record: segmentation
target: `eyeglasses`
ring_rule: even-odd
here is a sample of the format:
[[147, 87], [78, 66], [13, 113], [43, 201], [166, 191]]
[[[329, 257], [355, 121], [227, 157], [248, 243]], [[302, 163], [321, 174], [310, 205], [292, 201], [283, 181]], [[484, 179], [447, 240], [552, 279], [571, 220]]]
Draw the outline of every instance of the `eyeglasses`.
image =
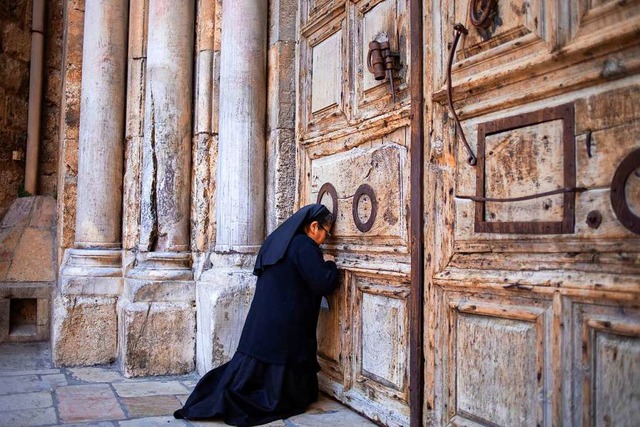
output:
[[327, 237], [331, 237], [332, 235], [326, 228], [322, 226], [322, 228], [325, 232]]

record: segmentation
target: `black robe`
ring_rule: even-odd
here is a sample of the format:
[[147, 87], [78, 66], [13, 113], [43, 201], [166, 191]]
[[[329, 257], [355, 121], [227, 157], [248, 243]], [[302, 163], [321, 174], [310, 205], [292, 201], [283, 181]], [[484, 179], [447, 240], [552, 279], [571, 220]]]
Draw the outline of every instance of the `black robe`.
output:
[[[231, 361], [207, 373], [198, 383], [182, 409], [175, 412], [175, 418], [197, 419], [222, 418], [227, 424], [241, 426], [253, 426], [292, 416], [301, 413], [318, 397], [317, 372], [319, 368], [316, 354], [317, 348], [316, 333], [321, 297], [330, 293], [336, 288], [338, 275], [336, 264], [331, 261], [324, 261], [321, 249], [309, 236], [301, 233], [288, 235], [292, 227], [290, 220], [300, 221], [298, 212], [271, 235], [263, 245], [263, 249], [273, 235], [282, 237], [285, 230], [288, 241], [271, 239], [271, 256], [285, 245], [280, 257], [266, 257], [261, 249], [254, 272], [258, 275], [255, 294], [242, 333], [238, 349]], [[306, 218], [312, 217], [320, 205], [311, 205], [306, 208]]]

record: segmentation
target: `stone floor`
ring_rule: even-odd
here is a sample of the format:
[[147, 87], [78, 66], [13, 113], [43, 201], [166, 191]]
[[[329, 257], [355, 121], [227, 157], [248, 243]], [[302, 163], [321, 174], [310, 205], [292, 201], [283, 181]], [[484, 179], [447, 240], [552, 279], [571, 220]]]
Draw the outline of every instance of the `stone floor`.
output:
[[[0, 425], [13, 427], [62, 425], [110, 427], [117, 426], [125, 427], [186, 426], [226, 426], [221, 422], [192, 422], [174, 419], [171, 414], [183, 403], [199, 378], [195, 374], [180, 376], [126, 379], [116, 370], [109, 367], [73, 368], [52, 369], [49, 343], [0, 343]], [[267, 424], [274, 427], [311, 427], [330, 426], [369, 427], [375, 425], [342, 405], [324, 396], [304, 414]]]

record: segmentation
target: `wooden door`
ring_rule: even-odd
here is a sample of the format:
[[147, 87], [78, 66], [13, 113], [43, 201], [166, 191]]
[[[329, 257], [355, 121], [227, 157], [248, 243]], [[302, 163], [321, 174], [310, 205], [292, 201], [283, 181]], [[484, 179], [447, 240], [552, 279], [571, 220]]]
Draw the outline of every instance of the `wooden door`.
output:
[[[300, 7], [298, 66], [297, 141], [299, 157], [299, 205], [319, 201], [335, 211], [337, 220], [325, 250], [336, 255], [341, 274], [341, 289], [329, 299], [331, 309], [322, 311], [318, 332], [322, 389], [368, 417], [390, 426], [409, 425], [409, 327], [408, 320], [411, 264], [408, 243], [410, 104], [407, 77], [409, 73], [409, 42], [405, 0], [344, 1], [326, 0], [301, 0]], [[394, 71], [395, 101], [392, 95], [388, 78], [377, 81], [367, 68], [369, 41], [380, 41], [389, 40], [391, 51], [397, 52], [401, 68]]]
[[[640, 39], [636, 36], [640, 21], [640, 1], [575, 0], [500, 0], [494, 1], [444, 0], [427, 3], [426, 99], [427, 171], [425, 186], [427, 314], [426, 318], [425, 421], [435, 425], [627, 425], [640, 423], [640, 177]], [[454, 24], [461, 23], [469, 32], [459, 40], [452, 67], [453, 104], [477, 164], [472, 165], [447, 100], [447, 64], [455, 39]], [[472, 15], [482, 18], [483, 4], [493, 4], [486, 22], [473, 25]]]

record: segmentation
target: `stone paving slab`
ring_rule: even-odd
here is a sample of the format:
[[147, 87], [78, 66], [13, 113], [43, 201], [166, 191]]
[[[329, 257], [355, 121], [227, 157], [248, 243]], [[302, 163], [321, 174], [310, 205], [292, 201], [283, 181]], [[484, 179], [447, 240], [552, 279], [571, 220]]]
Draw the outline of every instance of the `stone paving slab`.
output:
[[66, 424], [65, 422], [64, 427], [115, 427], [119, 424], [115, 421], [103, 421], [101, 422], [97, 422]]
[[0, 411], [0, 425], [6, 426], [17, 427], [55, 425], [57, 424], [57, 417], [54, 407], [42, 409], [28, 409], [13, 411]]
[[180, 402], [181, 406], [185, 406], [184, 405], [189, 396], [188, 394], [183, 394], [185, 395], [177, 395], [176, 397]]
[[187, 394], [191, 392], [178, 381], [136, 381], [132, 382], [113, 383], [113, 386], [119, 397], [142, 397], [147, 396], [170, 395]]
[[116, 397], [111, 388], [108, 384], [90, 384], [88, 385], [74, 385], [56, 388], [56, 394], [60, 418], [64, 422], [79, 422], [113, 420], [120, 420], [126, 418], [124, 413], [117, 401]]
[[338, 426], [361, 427], [376, 427], [374, 423], [354, 412], [346, 410], [344, 406], [334, 401], [325, 398], [318, 401], [311, 405], [307, 412], [290, 418], [286, 420], [287, 427], [315, 427]]
[[[221, 420], [205, 421], [174, 420], [172, 413], [186, 401], [191, 390], [197, 381], [197, 374], [163, 377], [125, 378], [113, 367], [71, 368], [53, 369], [51, 363], [51, 351], [48, 343], [0, 343], [0, 426], [15, 427], [27, 426], [106, 427], [145, 427], [170, 426], [227, 427]], [[327, 397], [322, 397], [305, 413], [286, 420], [277, 420], [262, 427], [374, 427], [374, 424]]]
[[[36, 393], [26, 393], [0, 396], [0, 409], [3, 411], [15, 411], [31, 409], [39, 409], [53, 407], [53, 402], [51, 393], [45, 392], [40, 392]], [[2, 419], [0, 414], [0, 416], [0, 422]], [[5, 412], [0, 412], [1, 415]]]
[[[166, 416], [164, 417], [157, 417], [143, 418], [131, 420], [122, 421], [118, 422], [118, 427], [152, 427], [175, 426], [188, 426], [189, 424], [182, 420], [178, 420], [173, 418], [173, 416]], [[208, 423], [207, 426], [212, 427], [218, 426], [216, 425], [218, 424]], [[222, 424], [223, 426], [228, 427], [226, 424]]]
[[35, 343], [3, 343], [0, 347], [0, 371], [32, 371], [47, 370], [52, 368], [51, 361], [51, 353], [49, 343], [45, 342], [37, 342]]
[[29, 393], [43, 391], [52, 391], [53, 389], [49, 384], [42, 381], [40, 379], [37, 375], [27, 375], [23, 376], [4, 377], [0, 376], [0, 395], [3, 395], [19, 393]]
[[182, 406], [179, 400], [174, 396], [161, 395], [161, 396], [129, 397], [120, 398], [122, 403], [123, 403], [130, 418], [148, 417], [172, 415], [174, 411], [178, 409]]
[[85, 368], [69, 368], [68, 370], [71, 376], [76, 379], [81, 381], [95, 383], [102, 383], [122, 381], [125, 380], [124, 376], [119, 372], [113, 369], [98, 367], [89, 367]]
[[43, 369], [41, 370], [27, 370], [23, 371], [5, 370], [0, 370], [0, 376], [5, 377], [12, 376], [35, 375], [46, 375], [59, 374], [63, 371], [60, 369]]
[[68, 385], [67, 377], [63, 374], [54, 374], [50, 375], [41, 375], [40, 377], [43, 384], [49, 385], [53, 389], [59, 387]]
[[[191, 426], [202, 427], [227, 427], [229, 426], [220, 420], [206, 420], [201, 421], [186, 421], [187, 424]], [[281, 424], [268, 424], [265, 426], [282, 427], [285, 425], [282, 421]]]

